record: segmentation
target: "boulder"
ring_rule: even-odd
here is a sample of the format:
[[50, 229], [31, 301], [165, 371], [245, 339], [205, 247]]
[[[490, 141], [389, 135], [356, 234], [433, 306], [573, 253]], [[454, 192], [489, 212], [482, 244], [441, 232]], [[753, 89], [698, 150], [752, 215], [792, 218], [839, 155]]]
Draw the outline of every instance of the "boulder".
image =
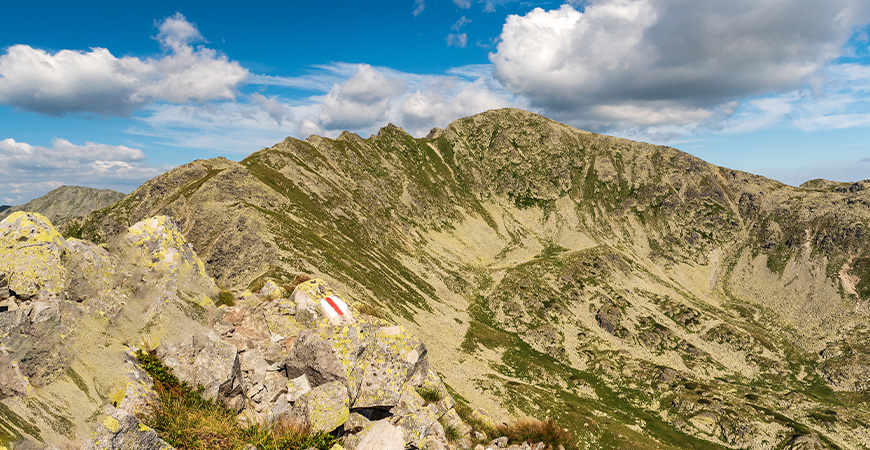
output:
[[352, 371], [350, 388], [354, 399], [353, 408], [382, 407], [390, 407], [397, 404], [406, 383], [416, 386], [421, 385], [429, 369], [427, 351], [423, 343], [411, 335], [400, 325], [375, 329], [365, 350], [357, 359]]
[[85, 446], [84, 450], [172, 450], [173, 448], [160, 438], [154, 430], [144, 425], [132, 414], [116, 408], [106, 407], [106, 417], [98, 424], [95, 434]]
[[290, 416], [303, 425], [310, 426], [313, 432], [331, 432], [346, 422], [350, 416], [348, 391], [341, 382], [330, 382], [316, 387], [309, 392], [301, 396], [294, 404]]
[[[138, 261], [140, 266], [148, 268], [149, 283], [169, 292], [191, 289], [208, 292], [212, 296], [217, 296], [218, 290], [213, 280], [208, 276], [204, 263], [197, 255], [192, 246], [187, 242], [175, 222], [167, 216], [156, 216], [137, 223], [130, 227], [121, 240], [120, 245], [125, 251], [126, 258]], [[201, 299], [202, 306], [214, 306], [210, 299]]]
[[65, 240], [44, 215], [36, 213], [16, 212], [0, 222], [0, 271], [7, 273], [7, 289], [11, 290], [21, 299], [57, 297], [62, 293], [66, 282], [66, 271], [63, 265], [63, 258], [67, 251]]
[[292, 379], [305, 375], [312, 388], [335, 381], [346, 383], [347, 379], [346, 370], [337, 357], [330, 342], [325, 339], [315, 330], [305, 330], [298, 337], [294, 346], [284, 362], [287, 378]]

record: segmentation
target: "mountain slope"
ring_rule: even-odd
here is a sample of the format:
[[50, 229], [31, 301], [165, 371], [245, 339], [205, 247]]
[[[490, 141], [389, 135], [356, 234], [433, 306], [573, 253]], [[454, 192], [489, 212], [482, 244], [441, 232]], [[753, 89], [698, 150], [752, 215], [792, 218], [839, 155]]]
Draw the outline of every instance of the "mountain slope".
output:
[[782, 448], [813, 440], [831, 448], [862, 448], [869, 439], [867, 316], [870, 304], [870, 241], [864, 233], [870, 219], [870, 195], [862, 183], [840, 185], [818, 181], [797, 189], [762, 177], [714, 166], [677, 150], [580, 131], [522, 110], [504, 109], [464, 118], [419, 140], [390, 124], [368, 140], [347, 132], [335, 140], [313, 136], [304, 141], [289, 138], [238, 163], [222, 159], [196, 161], [151, 180], [118, 203], [70, 224], [66, 233], [104, 241], [140, 219], [162, 213], [175, 217], [219, 284], [255, 287], [267, 278], [290, 280], [297, 272], [324, 276], [356, 299], [386, 309], [426, 342], [432, 359], [457, 396], [502, 418], [513, 416], [555, 417], [584, 441], [601, 448]]
[[44, 215], [55, 223], [62, 223], [72, 218], [84, 215], [112, 204], [125, 197], [122, 193], [106, 189], [98, 189], [74, 186], [61, 186], [38, 198], [24, 204], [0, 210], [0, 220], [17, 211], [37, 212]]

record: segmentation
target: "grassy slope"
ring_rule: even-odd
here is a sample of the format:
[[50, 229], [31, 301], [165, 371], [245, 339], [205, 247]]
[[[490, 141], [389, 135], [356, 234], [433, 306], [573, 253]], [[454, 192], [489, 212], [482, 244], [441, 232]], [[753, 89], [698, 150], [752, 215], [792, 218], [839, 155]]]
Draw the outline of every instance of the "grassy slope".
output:
[[[298, 272], [326, 274], [354, 297], [380, 303], [424, 338], [439, 369], [454, 389], [471, 403], [519, 415], [556, 416], [586, 440], [603, 448], [702, 448], [717, 444], [743, 446], [767, 430], [744, 431], [761, 423], [773, 430], [813, 429], [849, 448], [866, 416], [866, 398], [831, 392], [813, 368], [818, 363], [805, 338], [839, 340], [861, 317], [824, 310], [825, 303], [846, 306], [866, 301], [867, 271], [867, 196], [864, 191], [800, 190], [760, 177], [712, 166], [677, 150], [582, 132], [519, 110], [499, 110], [460, 120], [428, 139], [415, 139], [393, 126], [366, 140], [347, 132], [337, 139], [286, 140], [236, 163], [221, 159], [195, 162], [152, 180], [123, 201], [80, 222], [85, 237], [103, 239], [121, 227], [154, 213], [172, 214], [223, 285], [248, 285], [265, 276], [288, 279]], [[839, 271], [852, 255], [857, 257], [848, 272], [857, 278], [857, 297], [837, 288]], [[764, 413], [764, 408], [781, 409], [776, 398], [791, 391], [807, 397], [803, 405], [782, 410], [783, 418]], [[704, 412], [717, 416], [719, 431], [704, 435], [692, 420]], [[598, 318], [609, 311], [616, 328], [606, 332]], [[822, 412], [842, 407], [844, 419], [832, 422]]]

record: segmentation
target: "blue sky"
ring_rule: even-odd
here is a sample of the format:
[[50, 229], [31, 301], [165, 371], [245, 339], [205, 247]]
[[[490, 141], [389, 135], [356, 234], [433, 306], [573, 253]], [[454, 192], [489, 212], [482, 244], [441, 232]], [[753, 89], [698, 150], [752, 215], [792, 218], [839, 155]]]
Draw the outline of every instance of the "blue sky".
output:
[[870, 178], [870, 55], [867, 38], [870, 10], [869, 0], [592, 0], [563, 3], [496, 0], [411, 0], [387, 2], [233, 2], [211, 1], [143, 2], [94, 1], [38, 1], [5, 3], [0, 21], [0, 203], [20, 204], [64, 183], [130, 191], [149, 178], [193, 159], [223, 156], [238, 160], [287, 136], [336, 135], [346, 129], [366, 136], [391, 121], [418, 137], [457, 118], [498, 107], [513, 106], [528, 109], [583, 129], [673, 146], [714, 163], [767, 176], [795, 185], [814, 178], [851, 181]]

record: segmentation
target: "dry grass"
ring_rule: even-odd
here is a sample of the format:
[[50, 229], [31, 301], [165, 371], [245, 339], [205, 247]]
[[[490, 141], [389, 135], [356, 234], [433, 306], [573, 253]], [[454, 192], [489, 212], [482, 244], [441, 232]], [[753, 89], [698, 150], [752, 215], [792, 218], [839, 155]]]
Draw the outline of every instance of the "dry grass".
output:
[[576, 450], [577, 446], [573, 438], [565, 429], [561, 427], [551, 418], [545, 421], [533, 420], [517, 422], [510, 425], [501, 425], [497, 427], [497, 434], [508, 437], [510, 443], [519, 444], [523, 442], [527, 442], [531, 444], [542, 442], [546, 444], [548, 449], [555, 450], [561, 445], [566, 449], [571, 450]]
[[335, 443], [334, 438], [328, 434], [312, 434], [310, 429], [291, 423], [281, 423], [270, 426], [254, 425], [244, 428], [237, 424], [235, 411], [229, 410], [221, 402], [203, 399], [203, 388], [195, 389], [180, 380], [152, 354], [140, 351], [136, 354], [143, 369], [152, 377], [158, 400], [147, 417], [143, 418], [143, 422], [157, 431], [159, 436], [178, 450], [245, 449], [252, 445], [259, 450], [317, 449], [327, 450]]
[[287, 293], [289, 296], [298, 285], [307, 281], [311, 281], [312, 277], [306, 274], [298, 274], [291, 283], [283, 284], [282, 287]]

